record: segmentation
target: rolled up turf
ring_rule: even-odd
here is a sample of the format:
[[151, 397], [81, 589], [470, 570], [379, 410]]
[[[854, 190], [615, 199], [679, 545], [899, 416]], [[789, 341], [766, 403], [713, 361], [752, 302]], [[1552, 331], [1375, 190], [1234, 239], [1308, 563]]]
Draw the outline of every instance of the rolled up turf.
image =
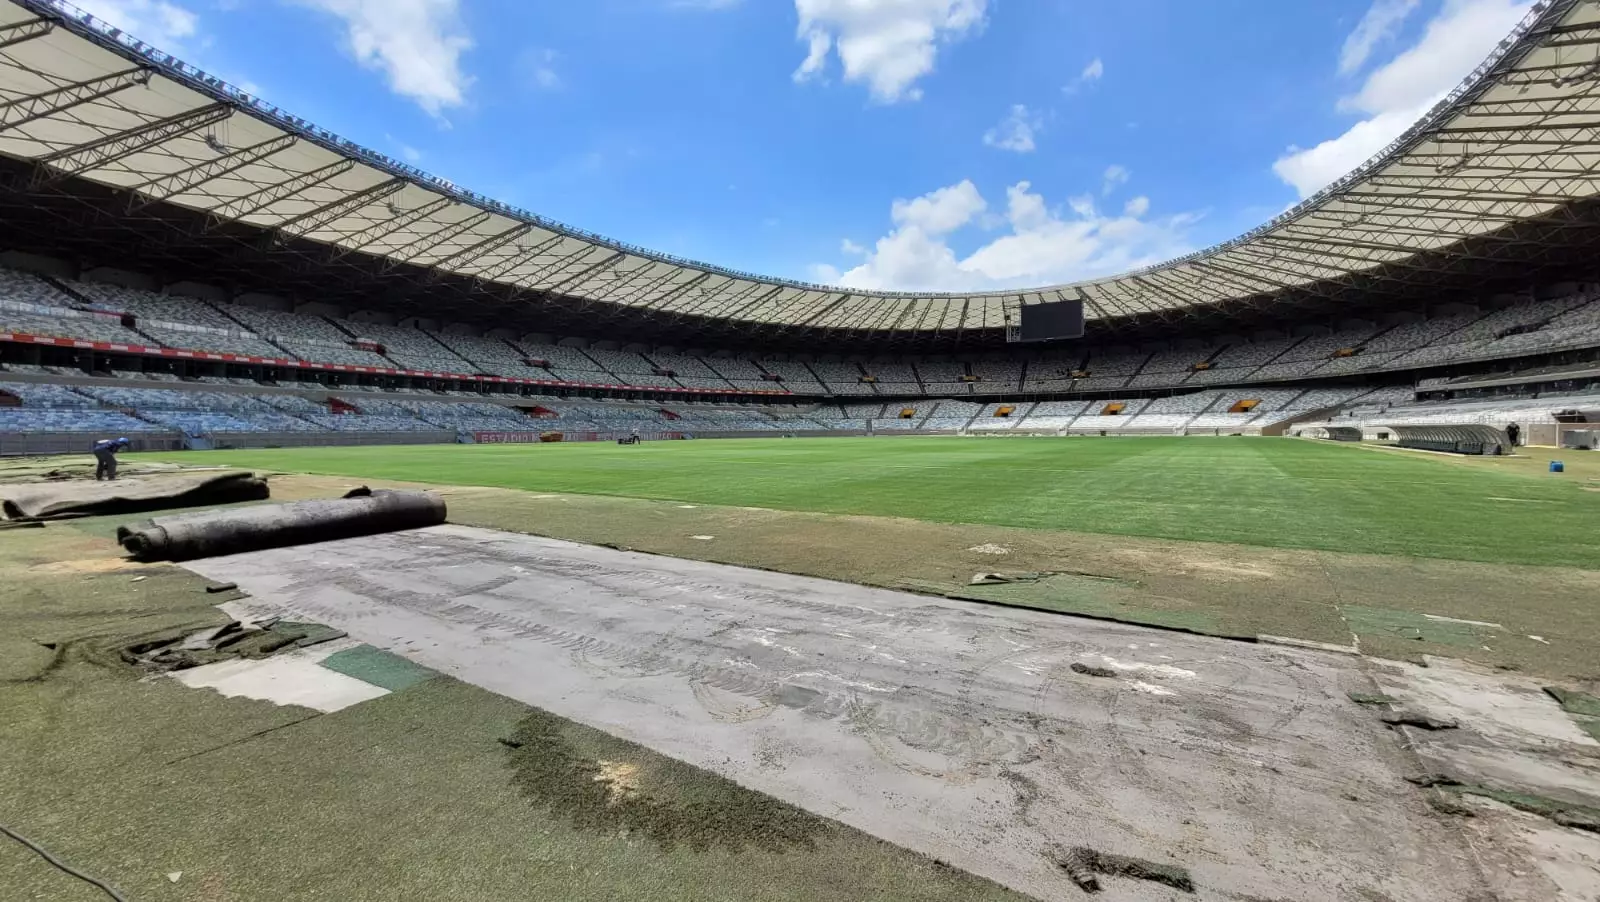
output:
[[156, 518], [141, 526], [125, 526], [118, 529], [118, 541], [131, 556], [140, 561], [182, 561], [426, 527], [444, 523], [447, 513], [444, 499], [424, 492], [359, 490], [343, 498], [238, 508]]

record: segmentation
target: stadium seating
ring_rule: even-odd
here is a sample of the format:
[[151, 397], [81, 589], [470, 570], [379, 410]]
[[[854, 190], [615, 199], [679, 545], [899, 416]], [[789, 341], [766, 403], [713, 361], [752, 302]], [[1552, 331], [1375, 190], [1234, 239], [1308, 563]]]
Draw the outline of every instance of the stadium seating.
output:
[[41, 433], [56, 432], [93, 433], [105, 437], [121, 433], [163, 431], [158, 425], [112, 410], [82, 410], [23, 408], [0, 408], [0, 432], [21, 433]]
[[941, 384], [960, 383], [963, 377], [968, 375], [966, 363], [958, 361], [926, 361], [917, 363], [914, 367], [924, 385], [930, 383]]
[[240, 324], [229, 318], [216, 308], [198, 299], [160, 294], [144, 290], [98, 282], [69, 281], [64, 284], [92, 305], [108, 310], [133, 314], [141, 325], [146, 319], [176, 324], [208, 327], [225, 331], [241, 329]]
[[74, 299], [40, 277], [31, 274], [9, 269], [0, 268], [0, 301], [11, 301], [41, 306], [67, 308], [76, 306]]
[[1030, 430], [1058, 430], [1070, 426], [1074, 420], [1085, 412], [1092, 402], [1084, 401], [1050, 401], [1038, 403], [1030, 410], [1019, 428]]
[[449, 373], [469, 373], [472, 369], [471, 363], [452, 351], [431, 333], [414, 328], [339, 319], [338, 324], [355, 339], [374, 341], [384, 348], [383, 356], [393, 362], [387, 365], [399, 369]]
[[1570, 396], [1562, 395], [1534, 398], [1514, 398], [1469, 402], [1455, 401], [1428, 403], [1374, 404], [1364, 397], [1350, 408], [1326, 420], [1304, 425], [1350, 425], [1367, 429], [1385, 426], [1414, 425], [1486, 425], [1502, 427], [1513, 422], [1524, 426], [1556, 423], [1556, 413], [1569, 409], [1600, 408], [1600, 403], [1593, 394]]
[[[812, 370], [825, 385], [829, 394], [840, 395], [870, 395], [877, 394], [878, 390], [873, 383], [862, 382], [863, 376], [868, 375], [857, 363], [834, 361], [835, 362], [818, 361], [810, 364]], [[909, 381], [916, 381], [909, 367], [897, 371], [896, 375], [901, 378], [910, 377]], [[919, 384], [914, 393], [922, 392]], [[875, 376], [881, 380], [882, 376]]]
[[719, 375], [698, 357], [684, 354], [652, 352], [645, 356], [657, 367], [674, 374], [670, 379], [678, 385], [687, 388], [704, 388], [726, 390], [732, 388], [731, 383]]
[[351, 337], [322, 317], [234, 304], [218, 306], [219, 310], [249, 327], [254, 333], [281, 347], [293, 358], [307, 362], [393, 369], [398, 368], [394, 363], [375, 352], [351, 347]]
[[643, 356], [635, 352], [594, 348], [584, 348], [584, 353], [615, 379], [608, 379], [604, 381], [630, 385], [669, 385], [671, 380], [667, 377], [654, 375], [655, 366]]
[[529, 359], [538, 359], [511, 343], [502, 339], [445, 332], [435, 336], [456, 355], [464, 360], [469, 368], [467, 374], [485, 374], [524, 379], [549, 380], [557, 378], [548, 369], [529, 366], [525, 361]]
[[1208, 352], [1190, 349], [1164, 351], [1153, 354], [1128, 384], [1131, 387], [1158, 387], [1175, 385], [1183, 382], [1193, 371], [1193, 365], [1204, 359]]
[[0, 331], [73, 339], [131, 344], [144, 344], [139, 335], [123, 326], [119, 318], [64, 308], [48, 308], [41, 305], [0, 302]]
[[969, 367], [972, 373], [981, 380], [973, 385], [973, 391], [979, 393], [1012, 393], [1020, 390], [1023, 373], [1023, 365], [1018, 360], [987, 360], [970, 362]]
[[272, 358], [294, 356], [284, 349], [254, 334], [210, 304], [197, 299], [167, 295], [121, 286], [91, 282], [68, 282], [67, 286], [94, 306], [134, 315], [137, 334], [164, 347]]
[[[970, 428], [974, 431], [987, 432], [1008, 431], [1016, 429], [1027, 417], [1034, 405], [1032, 402], [1015, 404], [1009, 403], [994, 403], [986, 405], [972, 422]], [[1010, 408], [1004, 417], [999, 414]]]
[[566, 346], [545, 344], [532, 344], [525, 341], [517, 341], [516, 346], [527, 352], [526, 358], [550, 362], [549, 375], [535, 378], [551, 378], [565, 381], [604, 384], [614, 384], [618, 381], [583, 350]]
[[[759, 365], [767, 372], [782, 377], [782, 383], [768, 386], [773, 389], [781, 388], [794, 393], [809, 393], [813, 394], [825, 392], [823, 384], [813, 372], [813, 368], [802, 362], [792, 361], [761, 360]], [[816, 366], [828, 366], [823, 363]]]
[[[886, 383], [901, 384], [917, 384], [918, 380], [912, 365], [903, 363], [873, 362], [859, 363], [860, 369], [867, 375], [875, 378], [880, 386]], [[825, 379], [829, 378], [827, 374], [820, 373]], [[819, 366], [829, 366], [829, 364], [819, 364]]]
[[[902, 405], [890, 405], [882, 403], [851, 403], [842, 405], [843, 416], [855, 418], [871, 418], [897, 416]], [[891, 407], [895, 408], [892, 412], [888, 410]]]

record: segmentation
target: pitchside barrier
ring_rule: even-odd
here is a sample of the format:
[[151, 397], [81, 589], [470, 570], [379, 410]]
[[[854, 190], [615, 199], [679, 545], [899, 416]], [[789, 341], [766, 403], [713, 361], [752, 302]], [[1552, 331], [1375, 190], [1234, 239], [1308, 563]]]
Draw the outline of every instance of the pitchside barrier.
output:
[[[613, 441], [635, 435], [632, 431], [580, 431], [546, 430], [537, 432], [521, 431], [495, 432], [476, 432], [471, 435], [474, 444], [525, 444], [532, 443]], [[643, 441], [676, 440], [687, 438], [691, 434], [680, 432], [638, 432], [638, 437]]]
[[178, 433], [140, 433], [134, 432], [116, 435], [89, 433], [35, 433], [0, 433], [0, 456], [19, 456], [73, 454], [88, 454], [93, 443], [100, 438], [128, 437], [131, 442], [130, 451], [163, 451], [180, 450], [185, 447], [185, 437]]
[[452, 444], [458, 441], [457, 433], [449, 431], [398, 432], [282, 432], [214, 433], [189, 443], [195, 450], [202, 450], [207, 446], [217, 449], [242, 448], [275, 448], [428, 444]]

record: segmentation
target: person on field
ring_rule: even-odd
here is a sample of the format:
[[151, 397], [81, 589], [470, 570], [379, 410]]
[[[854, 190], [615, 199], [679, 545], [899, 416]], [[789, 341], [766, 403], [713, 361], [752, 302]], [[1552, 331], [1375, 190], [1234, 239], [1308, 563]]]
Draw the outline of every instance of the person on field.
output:
[[94, 444], [92, 450], [97, 461], [96, 470], [96, 481], [115, 481], [118, 464], [115, 454], [131, 445], [130, 440], [124, 436], [114, 439], [102, 439]]
[[1510, 444], [1513, 448], [1519, 445], [1519, 440], [1521, 431], [1520, 427], [1517, 423], [1513, 422], [1506, 427], [1506, 433]]

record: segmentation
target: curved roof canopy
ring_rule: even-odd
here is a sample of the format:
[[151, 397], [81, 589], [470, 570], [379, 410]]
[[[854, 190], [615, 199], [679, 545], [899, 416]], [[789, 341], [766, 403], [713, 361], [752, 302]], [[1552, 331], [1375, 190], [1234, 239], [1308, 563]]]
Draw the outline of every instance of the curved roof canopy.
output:
[[1361, 169], [1247, 235], [1186, 257], [1117, 277], [1031, 290], [957, 295], [860, 291], [761, 277], [647, 251], [514, 209], [339, 138], [193, 68], [57, 0], [0, 0], [0, 153], [28, 164], [30, 188], [82, 178], [126, 193], [128, 210], [167, 204], [326, 246], [332, 258], [367, 254], [395, 266], [415, 265], [504, 288], [738, 326], [916, 335], [1002, 329], [1024, 304], [1082, 298], [1090, 320], [1181, 319], [1188, 313], [1241, 303], [1265, 306], [1308, 294], [1331, 297], [1351, 284], [1414, 279], [1418, 267], [1521, 239], [1507, 226], [1546, 219], [1595, 195], [1600, 183], [1600, 4], [1591, 0], [1542, 0], [1479, 68], [1420, 122]]

